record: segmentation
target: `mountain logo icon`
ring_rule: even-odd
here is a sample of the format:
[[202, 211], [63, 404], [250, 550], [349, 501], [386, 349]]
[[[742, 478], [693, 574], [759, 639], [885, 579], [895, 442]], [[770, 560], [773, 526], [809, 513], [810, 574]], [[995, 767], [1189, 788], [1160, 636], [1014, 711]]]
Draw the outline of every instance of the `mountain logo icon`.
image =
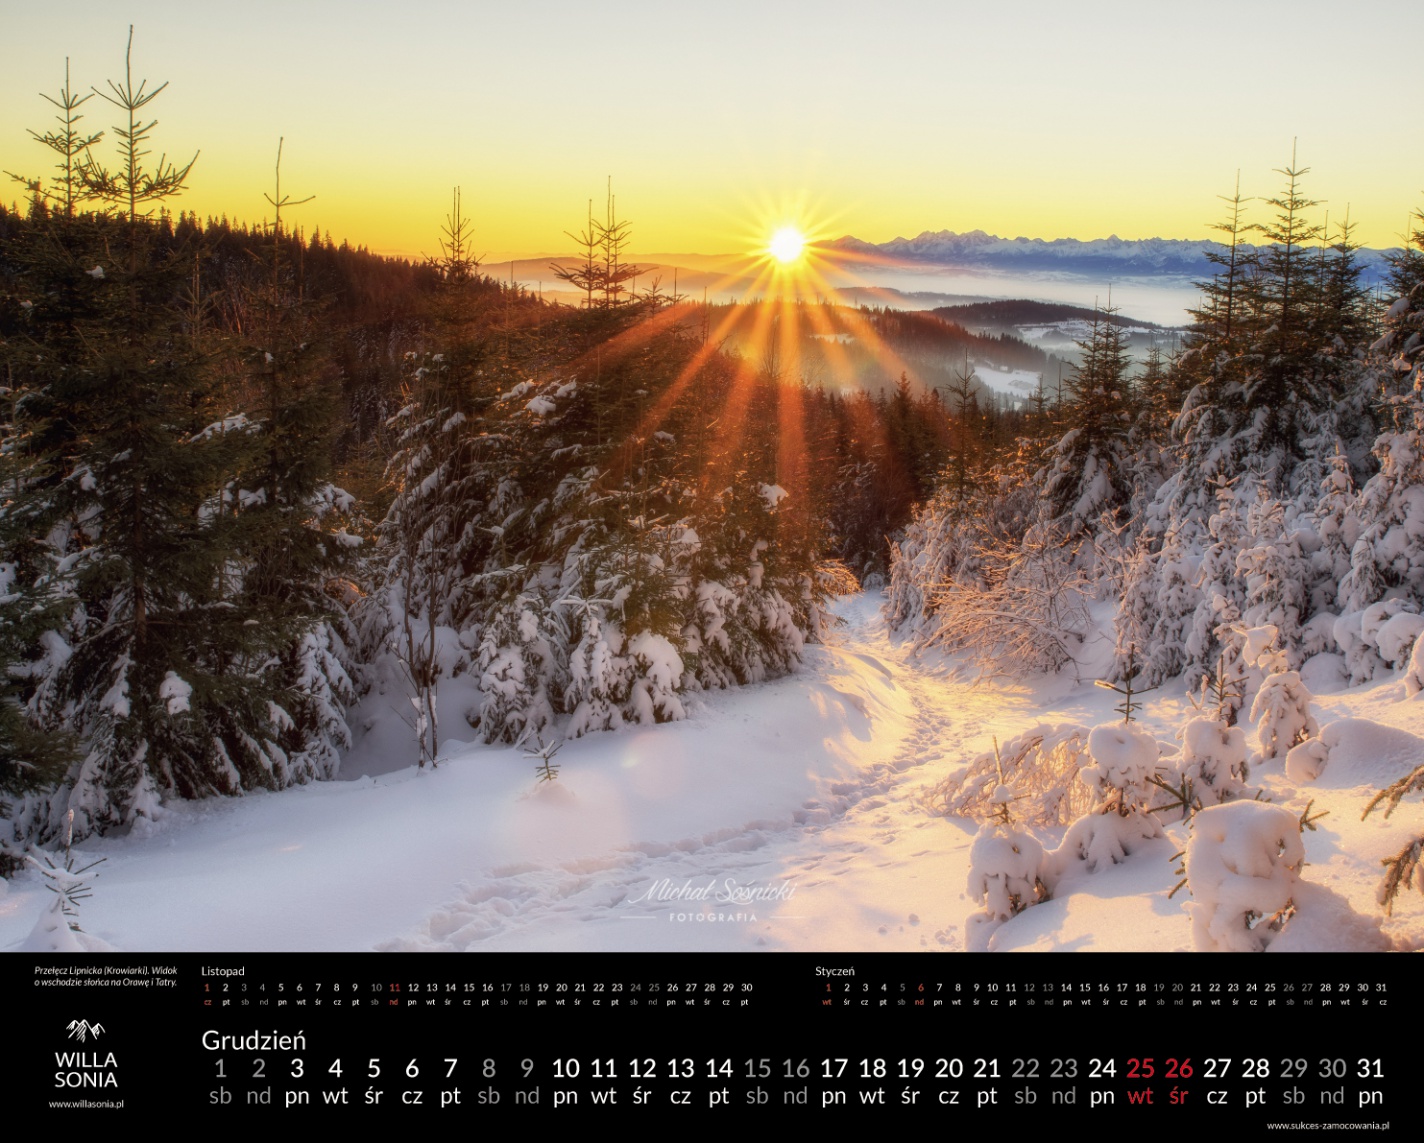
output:
[[103, 1026], [97, 1023], [91, 1024], [86, 1020], [73, 1020], [67, 1026], [69, 1037], [82, 1043], [91, 1037], [97, 1039], [104, 1031]]

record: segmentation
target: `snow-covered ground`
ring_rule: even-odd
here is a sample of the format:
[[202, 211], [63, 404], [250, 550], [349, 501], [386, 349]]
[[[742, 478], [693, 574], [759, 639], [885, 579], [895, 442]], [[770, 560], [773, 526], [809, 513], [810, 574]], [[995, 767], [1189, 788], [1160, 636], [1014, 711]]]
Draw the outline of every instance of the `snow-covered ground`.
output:
[[974, 368], [975, 376], [986, 386], [995, 392], [1023, 400], [1033, 395], [1039, 387], [1041, 377], [1039, 373], [1026, 370], [1002, 369], [985, 362], [975, 361]]
[[[446, 742], [438, 769], [419, 771], [393, 695], [372, 695], [355, 720], [369, 726], [345, 770], [361, 776], [275, 794], [174, 805], [147, 835], [86, 841], [83, 858], [106, 857], [80, 919], [92, 947], [122, 950], [778, 950], [956, 951], [965, 948], [966, 920], [981, 909], [966, 894], [975, 823], [930, 814], [921, 796], [953, 768], [1039, 722], [1110, 723], [1115, 694], [1093, 687], [1091, 673], [1028, 684], [974, 683], [944, 663], [911, 662], [886, 634], [876, 599], [862, 594], [841, 602], [846, 624], [831, 646], [808, 648], [804, 670], [792, 678], [694, 699], [686, 722], [596, 735], [564, 744], [557, 780], [540, 784], [522, 751]], [[1389, 681], [1316, 699], [1316, 715], [1331, 746], [1326, 768], [1309, 786], [1291, 782], [1280, 772], [1251, 776], [1296, 817], [1307, 801], [1330, 813], [1305, 835], [1304, 881], [1324, 885], [1332, 912], [1292, 919], [1305, 946], [1355, 947], [1361, 925], [1339, 924], [1345, 903], [1400, 948], [1424, 948], [1424, 894], [1406, 890], [1387, 919], [1375, 901], [1382, 859], [1424, 830], [1424, 804], [1411, 796], [1390, 819], [1360, 813], [1377, 788], [1418, 765], [1424, 755], [1424, 701], [1403, 701], [1403, 683]], [[1194, 945], [1185, 890], [1168, 899], [1188, 831], [1180, 822], [1117, 866], [1064, 882], [1053, 899], [1029, 908], [996, 931], [995, 948], [1032, 950], [1189, 950]], [[19, 950], [51, 897], [35, 874], [0, 883], [0, 949]], [[1153, 694], [1142, 725], [1169, 743], [1192, 710], [1180, 687]]]

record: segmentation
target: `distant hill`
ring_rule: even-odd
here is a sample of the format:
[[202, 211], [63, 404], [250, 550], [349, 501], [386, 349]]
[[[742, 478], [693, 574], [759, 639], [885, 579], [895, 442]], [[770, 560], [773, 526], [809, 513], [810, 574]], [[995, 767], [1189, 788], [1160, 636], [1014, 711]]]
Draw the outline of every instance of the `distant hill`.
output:
[[[936, 307], [931, 312], [936, 316], [969, 327], [1007, 328], [1027, 325], [1050, 324], [1061, 322], [1103, 320], [1102, 312], [1086, 307], [1021, 299], [1014, 299]], [[1110, 323], [1121, 327], [1159, 330], [1165, 328], [1156, 324], [1115, 313], [1106, 317]]]
[[[895, 260], [1002, 272], [1055, 270], [1096, 277], [1166, 277], [1209, 278], [1215, 271], [1206, 254], [1225, 250], [1215, 241], [1154, 238], [1126, 241], [1115, 236], [1087, 241], [1074, 239], [1004, 238], [978, 230], [962, 234], [947, 230], [936, 232], [926, 231], [911, 239], [899, 237], [877, 245], [848, 235], [830, 243], [826, 250]], [[1388, 259], [1396, 250], [1360, 249], [1357, 253], [1366, 285], [1372, 285], [1388, 272]]]

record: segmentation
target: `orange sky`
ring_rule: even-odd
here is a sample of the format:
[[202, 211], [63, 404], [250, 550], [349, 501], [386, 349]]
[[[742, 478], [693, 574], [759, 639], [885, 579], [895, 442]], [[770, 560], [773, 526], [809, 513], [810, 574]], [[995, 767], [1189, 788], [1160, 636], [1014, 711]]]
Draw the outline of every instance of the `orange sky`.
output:
[[[1394, 245], [1424, 186], [1424, 156], [1392, 108], [1417, 108], [1424, 80], [1406, 58], [1386, 68], [1390, 44], [1418, 42], [1424, 7], [1395, 0], [1359, 0], [1343, 15], [1334, 3], [1257, 4], [1025, 3], [982, 10], [947, 3], [889, 3], [873, 15], [865, 3], [539, 3], [413, 3], [408, 14], [367, 0], [245, 3], [236, 22], [230, 6], [166, 0], [78, 1], [59, 6], [29, 5], [7, 14], [0, 52], [0, 170], [37, 174], [48, 160], [25, 130], [48, 128], [51, 110], [38, 95], [61, 87], [66, 54], [79, 89], [120, 74], [128, 23], [134, 23], [136, 73], [171, 84], [155, 104], [158, 146], [180, 156], [202, 150], [183, 208], [260, 219], [279, 136], [285, 136], [284, 189], [317, 199], [292, 217], [386, 252], [432, 252], [453, 185], [461, 185], [480, 254], [560, 252], [611, 174], [621, 213], [633, 222], [635, 252], [737, 251], [767, 240], [773, 224], [797, 220], [828, 237], [849, 233], [874, 242], [935, 228], [1045, 237], [1205, 237], [1240, 169], [1244, 194], [1271, 196], [1297, 136], [1307, 192], [1340, 218], [1347, 205], [1367, 245]], [[94, 98], [85, 125], [108, 128], [116, 118]]]

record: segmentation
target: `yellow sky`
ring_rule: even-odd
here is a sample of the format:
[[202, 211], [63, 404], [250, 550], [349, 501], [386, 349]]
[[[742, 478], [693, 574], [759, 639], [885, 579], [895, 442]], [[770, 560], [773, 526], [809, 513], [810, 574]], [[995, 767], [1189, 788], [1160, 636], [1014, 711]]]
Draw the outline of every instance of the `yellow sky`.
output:
[[[67, 55], [75, 87], [86, 89], [120, 73], [129, 22], [135, 24], [135, 73], [171, 85], [153, 106], [158, 144], [176, 158], [202, 152], [181, 208], [260, 219], [279, 136], [285, 136], [284, 190], [317, 198], [292, 218], [386, 252], [432, 252], [453, 185], [461, 185], [480, 254], [561, 252], [611, 174], [621, 214], [633, 222], [635, 252], [735, 252], [794, 215], [826, 237], [849, 233], [874, 242], [936, 229], [1045, 237], [1205, 237], [1240, 169], [1244, 194], [1269, 198], [1297, 136], [1306, 192], [1340, 218], [1347, 205], [1366, 245], [1395, 245], [1424, 188], [1424, 161], [1411, 124], [1424, 81], [1406, 54], [1390, 67], [1390, 45], [1418, 43], [1424, 6], [1401, 0], [1358, 0], [1343, 13], [1337, 4], [1037, 2], [1013, 4], [781, 2], [437, 3], [312, 0], [221, 5], [198, 0], [75, 1], [8, 12], [0, 52], [0, 170], [38, 174], [48, 159], [25, 131], [47, 129], [51, 110], [38, 94], [60, 89]], [[97, 98], [85, 106], [87, 127], [110, 127], [117, 119]]]

